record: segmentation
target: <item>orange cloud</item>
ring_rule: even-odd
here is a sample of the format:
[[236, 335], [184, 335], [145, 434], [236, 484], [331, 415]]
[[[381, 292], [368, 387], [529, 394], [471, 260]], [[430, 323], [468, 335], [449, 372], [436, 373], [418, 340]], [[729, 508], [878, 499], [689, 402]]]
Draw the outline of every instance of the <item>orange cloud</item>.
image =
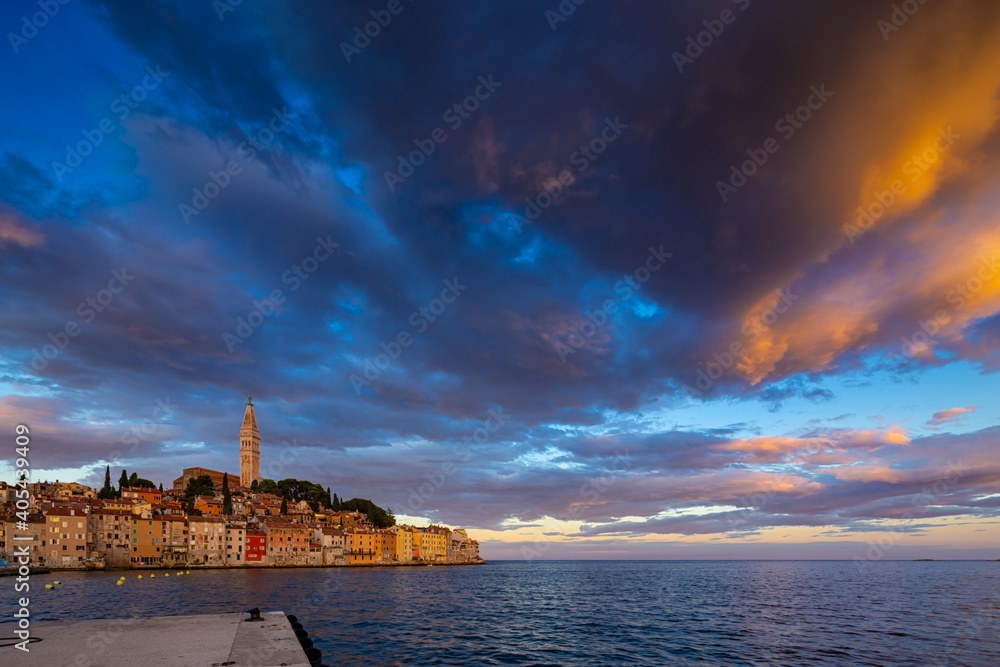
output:
[[970, 405], [963, 408], [959, 407], [942, 410], [934, 413], [932, 419], [927, 422], [927, 425], [936, 426], [955, 420], [961, 415], [970, 413], [980, 406], [974, 405]]
[[[940, 362], [935, 350], [942, 346], [963, 347], [974, 355], [962, 332], [973, 322], [1000, 312], [1000, 269], [990, 270], [1000, 255], [1000, 203], [993, 186], [999, 168], [988, 145], [1000, 118], [1000, 15], [963, 3], [924, 8], [926, 21], [911, 23], [888, 44], [881, 43], [848, 62], [830, 106], [830, 121], [809, 127], [816, 137], [806, 161], [823, 156], [822, 174], [811, 162], [798, 165], [804, 173], [816, 173], [815, 182], [801, 186], [823, 207], [815, 212], [837, 230], [826, 243], [742, 312], [741, 330], [751, 329], [773, 303], [772, 290], [785, 287], [801, 298], [745, 345], [746, 352], [734, 368], [751, 385], [788, 373], [833, 371], [845, 354], [900, 341], [900, 336], [917, 332], [928, 317], [940, 317], [933, 339], [912, 345], [908, 355]], [[858, 236], [843, 232], [843, 226], [858, 223], [858, 208], [880, 214]], [[994, 35], [992, 48], [965, 37], [970, 31]], [[940, 58], [927, 59], [927, 44], [939, 43]], [[905, 330], [896, 334], [903, 312]]]
[[40, 245], [45, 241], [44, 235], [40, 233], [18, 224], [11, 216], [7, 216], [0, 214], [0, 248], [6, 247], [12, 243], [20, 246], [24, 248], [28, 248]]

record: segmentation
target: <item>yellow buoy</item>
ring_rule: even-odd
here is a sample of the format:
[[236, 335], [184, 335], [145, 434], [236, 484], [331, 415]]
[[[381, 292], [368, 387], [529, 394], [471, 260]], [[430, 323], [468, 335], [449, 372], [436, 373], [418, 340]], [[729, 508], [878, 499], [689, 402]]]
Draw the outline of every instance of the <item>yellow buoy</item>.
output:
[[165, 573], [164, 575], [165, 577], [169, 577], [169, 573]]
[[58, 581], [53, 581], [53, 584], [56, 585], [60, 584], [62, 582]]
[[185, 571], [185, 574], [190, 574], [190, 571]]
[[142, 575], [137, 575], [139, 576], [136, 578], [141, 579], [144, 577]]
[[120, 580], [119, 579], [116, 583], [116, 585], [120, 586], [124, 584], [124, 581]]
[[54, 586], [50, 584], [46, 584], [45, 587], [47, 589], [52, 589], [53, 587]]
[[150, 576], [151, 578], [155, 578], [155, 574], [151, 574]]

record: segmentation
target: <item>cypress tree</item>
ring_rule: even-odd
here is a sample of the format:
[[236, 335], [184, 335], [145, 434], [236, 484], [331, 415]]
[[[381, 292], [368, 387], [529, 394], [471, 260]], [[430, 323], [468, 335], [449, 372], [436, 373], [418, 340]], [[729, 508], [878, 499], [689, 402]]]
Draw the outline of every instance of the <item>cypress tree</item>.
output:
[[282, 498], [282, 500], [280, 508], [280, 514], [283, 515], [287, 515], [288, 508], [287, 505], [287, 500], [286, 498]]
[[125, 488], [129, 486], [129, 479], [125, 470], [123, 468], [121, 476], [119, 480], [119, 496], [121, 491]]
[[98, 495], [99, 498], [104, 499], [109, 499], [114, 497], [114, 491], [110, 479], [110, 466], [107, 464], [104, 485]]
[[232, 514], [232, 501], [228, 481], [228, 474], [224, 473], [222, 485], [223, 487], [223, 514], [228, 516]]

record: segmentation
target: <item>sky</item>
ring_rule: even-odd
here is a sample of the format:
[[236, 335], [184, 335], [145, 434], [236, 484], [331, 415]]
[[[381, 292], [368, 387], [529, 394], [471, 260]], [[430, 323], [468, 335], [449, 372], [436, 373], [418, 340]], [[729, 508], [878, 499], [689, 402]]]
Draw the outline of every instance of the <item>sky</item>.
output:
[[[370, 498], [406, 522], [467, 528], [487, 559], [831, 558], [835, 559], [1000, 558], [1000, 434], [997, 383], [1000, 364], [1000, 132], [1000, 6], [991, 2], [732, 1], [688, 2], [233, 2], [16, 2], [0, 6], [5, 101], [0, 107], [0, 430], [30, 426], [32, 479], [102, 483], [106, 465], [170, 485], [186, 466], [238, 472], [238, 433], [249, 394], [260, 426], [262, 476], [309, 479], [344, 497]], [[14, 481], [14, 452], [0, 460], [0, 478]]]

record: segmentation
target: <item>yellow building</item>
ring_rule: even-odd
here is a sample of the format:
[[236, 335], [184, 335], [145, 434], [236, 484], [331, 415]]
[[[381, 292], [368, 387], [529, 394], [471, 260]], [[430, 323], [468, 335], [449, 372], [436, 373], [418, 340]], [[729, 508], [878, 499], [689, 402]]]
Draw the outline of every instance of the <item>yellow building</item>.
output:
[[59, 499], [69, 499], [92, 498], [96, 498], [96, 494], [90, 487], [77, 483], [64, 483], [56, 482], [56, 488], [55, 497]]
[[114, 500], [102, 500], [102, 504], [105, 509], [114, 510], [122, 510], [130, 512], [132, 511], [132, 504], [130, 501]]
[[447, 559], [447, 536], [449, 531], [435, 526], [431, 526], [420, 531], [420, 558], [425, 561], [442, 561]]
[[351, 565], [374, 562], [376, 555], [375, 533], [363, 529], [353, 528], [347, 530], [349, 564]]
[[411, 562], [413, 559], [413, 551], [412, 534], [409, 529], [394, 526], [390, 529], [394, 534], [394, 559], [400, 562]]
[[148, 517], [152, 510], [152, 503], [145, 500], [133, 500], [131, 506], [130, 505], [131, 511], [134, 515], [143, 515], [145, 512]]
[[408, 531], [410, 533], [411, 553], [411, 560], [418, 560], [422, 558], [421, 546], [422, 542], [422, 532], [420, 528], [410, 527]]

